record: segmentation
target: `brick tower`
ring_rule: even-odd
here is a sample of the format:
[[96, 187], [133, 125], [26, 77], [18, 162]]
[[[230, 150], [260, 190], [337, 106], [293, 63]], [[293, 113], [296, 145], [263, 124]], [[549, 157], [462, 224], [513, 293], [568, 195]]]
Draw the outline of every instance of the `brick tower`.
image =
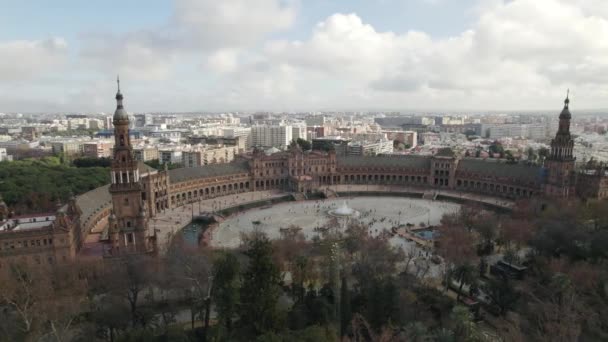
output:
[[555, 137], [551, 142], [551, 149], [550, 154], [545, 163], [545, 167], [548, 171], [548, 177], [545, 186], [545, 194], [554, 197], [562, 197], [566, 198], [575, 195], [574, 189], [575, 183], [575, 174], [574, 170], [575, 160], [573, 153], [574, 141], [571, 136], [570, 129], [571, 114], [569, 110], [569, 96], [567, 95], [563, 109], [559, 117], [559, 127]]
[[144, 197], [144, 190], [140, 180], [138, 162], [134, 159], [129, 130], [129, 117], [123, 106], [123, 96], [120, 90], [120, 82], [117, 78], [118, 90], [116, 96], [117, 106], [113, 118], [115, 142], [113, 159], [111, 165], [111, 181], [110, 190], [113, 205], [112, 212], [109, 219], [110, 237], [112, 243], [111, 254], [116, 255], [128, 253], [142, 253], [148, 251], [146, 237], [148, 225]]

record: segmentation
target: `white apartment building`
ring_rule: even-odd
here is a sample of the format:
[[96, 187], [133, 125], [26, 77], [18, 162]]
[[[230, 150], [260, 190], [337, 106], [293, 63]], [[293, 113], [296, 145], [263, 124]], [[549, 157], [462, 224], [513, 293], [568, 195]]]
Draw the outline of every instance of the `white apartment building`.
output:
[[293, 130], [291, 125], [261, 125], [259, 126], [253, 126], [251, 130], [252, 134], [252, 146], [259, 147], [274, 147], [282, 149], [286, 148], [291, 143]]
[[303, 139], [303, 140], [307, 140], [307, 128], [305, 124], [294, 124], [296, 125], [292, 125], [292, 140]]
[[252, 129], [249, 127], [228, 127], [223, 129], [222, 134], [223, 137], [229, 138], [244, 137], [244, 142], [245, 142], [244, 146], [239, 146], [239, 148], [248, 149], [252, 147]]
[[535, 140], [541, 140], [546, 138], [547, 132], [547, 126], [544, 124], [482, 124], [481, 129], [481, 136], [485, 138], [496, 139], [511, 137], [520, 137]]

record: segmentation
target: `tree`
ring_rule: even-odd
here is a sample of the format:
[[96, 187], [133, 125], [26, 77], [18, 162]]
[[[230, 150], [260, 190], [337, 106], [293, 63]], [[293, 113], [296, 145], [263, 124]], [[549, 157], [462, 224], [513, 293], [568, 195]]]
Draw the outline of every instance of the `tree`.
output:
[[243, 280], [240, 293], [241, 303], [239, 314], [241, 324], [243, 329], [256, 336], [267, 332], [276, 331], [280, 325], [280, 316], [276, 306], [279, 297], [281, 293], [280, 282], [280, 273], [278, 268], [273, 261], [273, 252], [272, 245], [265, 233], [255, 232], [244, 241], [247, 247], [245, 254], [249, 259], [248, 266], [243, 275]]
[[456, 338], [460, 341], [480, 341], [482, 340], [477, 326], [473, 320], [473, 315], [467, 307], [461, 306], [455, 306], [451, 312], [450, 317], [454, 326], [454, 334]]
[[551, 278], [547, 286], [539, 283], [533, 285], [537, 287], [526, 293], [530, 306], [528, 312], [530, 321], [534, 323], [536, 339], [540, 341], [577, 341], [581, 333], [584, 318], [588, 317], [581, 306], [583, 304], [578, 297], [574, 288], [572, 282], [568, 276], [562, 273], [556, 273]]
[[352, 319], [351, 300], [350, 291], [348, 287], [348, 283], [346, 277], [342, 277], [341, 285], [340, 304], [340, 330], [341, 336], [344, 336], [346, 334], [348, 325]]
[[109, 168], [111, 165], [111, 159], [109, 158], [97, 158], [83, 157], [81, 158], [77, 158], [72, 161], [73, 165], [76, 167], [81, 168], [96, 167], [100, 167]]
[[539, 159], [543, 160], [547, 158], [548, 157], [550, 152], [548, 148], [544, 147], [541, 147], [538, 151], [538, 153]]
[[505, 276], [492, 278], [487, 281], [487, 282], [484, 288], [486, 294], [490, 297], [492, 301], [499, 309], [499, 314], [504, 315], [509, 310], [515, 307], [519, 296], [513, 285], [511, 280]]
[[[131, 325], [134, 329], [140, 322], [143, 326], [144, 321], [142, 316], [138, 309], [142, 293], [150, 284], [152, 279], [151, 266], [151, 260], [144, 256], [138, 255], [127, 255], [110, 261], [106, 269], [106, 281], [105, 285], [109, 293], [116, 296], [121, 297], [126, 300], [129, 306], [131, 317]], [[103, 293], [105, 289], [100, 289]]]
[[510, 163], [516, 163], [516, 159], [515, 158], [510, 150], [508, 150], [505, 152], [505, 156], [509, 164]]
[[303, 149], [301, 150], [307, 151], [312, 150], [312, 143], [306, 140], [301, 138], [297, 138], [296, 143]]
[[505, 152], [503, 147], [501, 143], [497, 141], [495, 141], [489, 146], [489, 150], [490, 154], [498, 154], [502, 156]]
[[232, 331], [232, 321], [236, 311], [237, 305], [239, 301], [239, 263], [233, 253], [225, 253], [216, 260], [213, 267], [214, 280], [212, 298], [215, 305], [219, 327], [223, 327], [228, 334]]
[[477, 238], [471, 231], [460, 225], [450, 226], [442, 225], [437, 243], [437, 252], [444, 258], [446, 267], [445, 272], [445, 280], [446, 292], [449, 287], [449, 282], [450, 270], [466, 265], [468, 266], [476, 264], [478, 258], [477, 253]]
[[6, 204], [18, 214], [45, 211], [54, 211], [58, 202], [66, 203], [72, 194], [78, 195], [109, 183], [110, 173], [108, 168], [100, 167], [79, 168], [61, 164], [56, 157], [47, 157], [39, 160], [28, 159], [6, 163], [0, 163], [0, 192]]
[[473, 287], [475, 280], [476, 282], [478, 271], [474, 265], [467, 263], [456, 266], [457, 267], [453, 270], [452, 274], [459, 282], [459, 287], [457, 295], [457, 300], [459, 300], [461, 295], [462, 295], [462, 291], [464, 284], [468, 284]]
[[42, 269], [34, 269], [28, 268], [22, 265], [12, 264], [10, 267], [9, 275], [2, 283], [0, 290], [0, 302], [5, 303], [15, 314], [17, 325], [17, 329], [16, 333], [24, 339], [32, 334], [36, 333], [35, 329], [41, 330], [43, 301], [47, 294], [51, 292], [50, 279], [49, 274]]
[[212, 273], [212, 267], [208, 257], [205, 252], [198, 249], [189, 248], [183, 246], [173, 246], [166, 258], [167, 270], [167, 276], [174, 281], [172, 286], [182, 290], [189, 299], [191, 315], [191, 326], [194, 330], [194, 321], [197, 316], [203, 319], [203, 312], [207, 297], [210, 291], [209, 287], [210, 285], [209, 280]]
[[526, 151], [527, 160], [532, 163], [534, 163], [538, 158], [538, 156], [535, 151], [532, 147], [528, 147]]
[[97, 336], [107, 339], [111, 342], [114, 342], [118, 332], [127, 329], [131, 317], [129, 307], [125, 303], [122, 298], [110, 295], [106, 295], [103, 300], [100, 300], [91, 307], [90, 316], [90, 321], [95, 324]]
[[526, 245], [532, 238], [534, 235], [534, 226], [529, 220], [519, 219], [507, 219], [502, 221], [501, 225], [500, 230], [501, 239], [506, 243], [508, 251], [514, 248], [516, 252], [520, 250], [522, 246]]
[[492, 252], [495, 240], [498, 234], [498, 222], [493, 216], [489, 215], [481, 215], [475, 219], [472, 225], [473, 230], [477, 232], [481, 239], [481, 243], [480, 254], [483, 255], [488, 254]]

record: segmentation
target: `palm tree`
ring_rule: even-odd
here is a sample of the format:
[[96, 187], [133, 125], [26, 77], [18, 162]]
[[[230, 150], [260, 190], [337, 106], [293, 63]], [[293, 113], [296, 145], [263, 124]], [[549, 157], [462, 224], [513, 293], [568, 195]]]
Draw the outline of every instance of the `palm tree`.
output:
[[473, 315], [468, 308], [458, 305], [453, 308], [450, 317], [454, 324], [455, 325], [454, 334], [457, 340], [472, 341], [481, 341], [480, 334], [478, 327], [473, 320]]
[[462, 292], [463, 285], [466, 283], [472, 286], [476, 279], [476, 275], [478, 271], [475, 266], [469, 263], [464, 264], [459, 266], [454, 269], [453, 274], [459, 282], [459, 288], [457, 296], [457, 300], [459, 300]]

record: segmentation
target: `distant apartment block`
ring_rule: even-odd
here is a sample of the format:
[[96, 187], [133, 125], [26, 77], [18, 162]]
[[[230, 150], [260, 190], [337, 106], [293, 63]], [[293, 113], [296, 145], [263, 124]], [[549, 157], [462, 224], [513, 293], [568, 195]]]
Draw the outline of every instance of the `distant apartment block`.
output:
[[481, 129], [481, 136], [485, 138], [496, 139], [511, 137], [521, 137], [534, 140], [541, 140], [547, 138], [547, 126], [544, 124], [482, 124]]
[[51, 142], [51, 146], [53, 154], [76, 155], [82, 154], [82, 150], [83, 146], [82, 142], [76, 141], [54, 141], [56, 142]]
[[152, 160], [159, 160], [159, 152], [157, 148], [155, 147], [137, 147], [133, 149], [133, 153], [135, 160], [141, 161], [144, 162]]
[[252, 133], [252, 145], [256, 147], [274, 147], [282, 149], [286, 148], [292, 142], [292, 126], [288, 125], [261, 125], [252, 127], [251, 131]]
[[159, 161], [161, 164], [170, 163], [174, 164], [178, 164], [182, 162], [182, 151], [180, 150], [167, 149], [163, 149], [158, 151], [159, 155]]
[[212, 164], [227, 163], [233, 161], [238, 152], [238, 148], [235, 146], [222, 146], [224, 147], [206, 148], [200, 148], [187, 151], [182, 151], [182, 165], [185, 167], [195, 167]]
[[296, 125], [292, 125], [292, 139], [295, 140], [299, 139], [308, 140], [307, 137], [307, 129], [306, 125], [302, 124], [298, 124]]
[[85, 142], [83, 145], [83, 152], [84, 156], [92, 158], [106, 158], [111, 157], [112, 153], [112, 149], [114, 145], [114, 143], [110, 141], [93, 141], [91, 142]]

